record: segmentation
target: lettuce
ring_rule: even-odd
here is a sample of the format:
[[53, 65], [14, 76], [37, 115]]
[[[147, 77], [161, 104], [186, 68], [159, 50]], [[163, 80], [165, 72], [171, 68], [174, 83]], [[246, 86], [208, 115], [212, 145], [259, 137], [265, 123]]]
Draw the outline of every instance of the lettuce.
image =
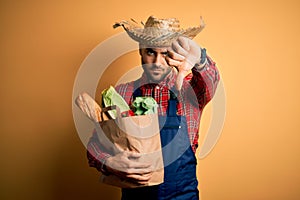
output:
[[[113, 86], [110, 86], [109, 88], [102, 91], [102, 99], [105, 107], [116, 105], [120, 110], [121, 113], [125, 111], [131, 110], [130, 109], [128, 105], [121, 95], [118, 93], [116, 91]], [[112, 111], [108, 111], [109, 114], [114, 120], [117, 116], [116, 110], [110, 110]]]
[[134, 112], [135, 115], [139, 115], [152, 114], [157, 113], [157, 103], [154, 98], [150, 97], [135, 97], [137, 98], [133, 101], [132, 105]]

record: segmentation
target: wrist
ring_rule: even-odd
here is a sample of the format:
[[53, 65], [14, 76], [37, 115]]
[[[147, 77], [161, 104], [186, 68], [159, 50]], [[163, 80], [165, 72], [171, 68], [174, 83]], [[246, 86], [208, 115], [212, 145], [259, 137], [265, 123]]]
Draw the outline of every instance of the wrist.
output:
[[110, 173], [110, 169], [109, 171], [110, 168], [108, 166], [108, 161], [110, 157], [107, 157], [103, 162], [102, 164], [101, 162], [101, 166], [100, 169], [101, 173], [105, 175], [109, 175]]
[[205, 48], [201, 48], [201, 50], [200, 63], [198, 64], [202, 65], [206, 63], [207, 59], [206, 49]]
[[208, 62], [207, 57], [206, 49], [205, 48], [201, 48], [201, 52], [200, 61], [197, 63], [196, 64], [194, 67], [198, 70], [199, 70], [203, 69]]
[[191, 73], [192, 73], [192, 69], [188, 70], [180, 70], [177, 75], [178, 76], [180, 76], [184, 78], [186, 76]]

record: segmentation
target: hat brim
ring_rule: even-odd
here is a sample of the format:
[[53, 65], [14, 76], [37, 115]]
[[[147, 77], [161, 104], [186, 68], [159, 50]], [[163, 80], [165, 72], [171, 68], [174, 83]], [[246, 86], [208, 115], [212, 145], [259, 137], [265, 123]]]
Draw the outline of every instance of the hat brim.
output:
[[[200, 26], [196, 27], [192, 27], [187, 29], [181, 29], [180, 31], [174, 32], [175, 31], [162, 30], [157, 34], [148, 34], [153, 32], [154, 28], [144, 28], [138, 27], [128, 23], [126, 20], [122, 22], [114, 24], [114, 28], [121, 26], [122, 26], [129, 36], [134, 40], [140, 43], [141, 44], [149, 46], [170, 46], [174, 40], [178, 39], [180, 36], [187, 37], [191, 39], [195, 37], [202, 31], [205, 26], [204, 22], [202, 20]], [[159, 30], [156, 27], [155, 31]]]

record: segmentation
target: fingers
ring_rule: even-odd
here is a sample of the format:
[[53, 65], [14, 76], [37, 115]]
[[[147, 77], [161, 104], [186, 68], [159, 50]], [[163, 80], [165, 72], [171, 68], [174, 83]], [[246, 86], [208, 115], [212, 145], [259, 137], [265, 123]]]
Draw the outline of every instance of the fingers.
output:
[[129, 160], [127, 164], [127, 166], [129, 169], [140, 170], [145, 170], [150, 169], [151, 165], [150, 163], [145, 163], [137, 161], [131, 160]]
[[127, 180], [136, 184], [139, 184], [143, 185], [148, 183], [148, 182], [151, 178], [155, 170], [153, 165], [154, 164], [143, 161], [144, 160], [141, 153], [139, 153], [124, 151], [114, 156], [107, 158], [106, 163], [106, 167], [109, 172], [116, 175], [117, 176]]
[[123, 155], [130, 159], [137, 159], [141, 157], [141, 154], [136, 152], [133, 152], [125, 151], [124, 150]]
[[174, 52], [183, 56], [186, 56], [188, 53], [188, 51], [182, 47], [178, 41], [176, 41], [172, 43], [171, 47]]
[[149, 183], [147, 182], [151, 179], [152, 175], [152, 171], [151, 173], [141, 174], [133, 173], [129, 173], [117, 171], [115, 174], [117, 176], [127, 180], [128, 181], [132, 182], [136, 184], [144, 184]]
[[[146, 184], [151, 179], [153, 172], [152, 170], [148, 170], [142, 169], [138, 170], [134, 169], [136, 170], [128, 170], [127, 172], [123, 172], [123, 174], [122, 176], [128, 180], [133, 182], [135, 183], [142, 184]], [[133, 171], [135, 172], [132, 172]]]
[[147, 168], [151, 167], [151, 163], [147, 163], [138, 161], [139, 158], [141, 158], [142, 154], [135, 152], [131, 152], [125, 151], [124, 153], [128, 160], [128, 167], [131, 168], [139, 169], [140, 168]]
[[131, 174], [126, 177], [126, 178], [132, 181], [136, 182], [140, 184], [144, 184], [148, 182], [150, 180], [151, 176], [151, 174], [141, 175], [133, 174]]
[[123, 172], [126, 174], [131, 175], [135, 174], [136, 175], [144, 175], [151, 174], [153, 173], [153, 169], [150, 167], [146, 168], [128, 168]]
[[148, 173], [152, 171], [151, 166], [152, 166], [151, 163], [142, 162], [138, 159], [141, 157], [141, 154], [137, 153], [133, 153], [131, 152], [126, 154], [128, 155], [127, 166], [129, 171], [127, 172], [132, 173]]
[[177, 67], [181, 65], [182, 63], [182, 61], [175, 60], [169, 57], [166, 57], [166, 62], [167, 60], [168, 65]]
[[179, 37], [177, 40], [177, 41], [179, 44], [184, 50], [188, 52], [190, 49], [189, 39], [185, 37]]
[[168, 48], [168, 57], [165, 58], [170, 58], [175, 60], [182, 61], [185, 59], [185, 56], [179, 54], [174, 51], [173, 50], [172, 48]]
[[178, 39], [171, 44], [170, 50], [180, 55], [185, 57], [188, 53], [190, 50], [190, 46], [189, 39], [184, 37], [179, 37]]
[[181, 55], [178, 53], [176, 53], [171, 47], [169, 48], [168, 49], [168, 57], [167, 55], [166, 60], [168, 64], [168, 65], [177, 67], [180, 66], [185, 59], [185, 56]]
[[166, 59], [169, 65], [177, 67], [181, 66], [184, 61], [185, 61], [187, 56], [188, 56], [190, 50], [190, 46], [189, 39], [184, 37], [179, 37], [177, 40], [172, 43], [171, 47], [168, 48], [168, 56]]
[[172, 43], [171, 47], [173, 51], [183, 56], [186, 56], [188, 53], [190, 49], [188, 40], [186, 39], [188, 38], [181, 37], [180, 36], [177, 40]]
[[150, 166], [151, 168], [151, 163], [142, 162], [139, 159], [142, 155], [139, 153], [125, 151], [115, 155], [117, 156], [109, 157], [106, 161], [106, 166], [107, 164], [110, 168], [114, 168], [115, 170], [132, 173], [136, 173], [135, 172], [134, 170], [137, 170], [136, 174], [137, 173], [146, 173], [149, 171], [151, 171]]

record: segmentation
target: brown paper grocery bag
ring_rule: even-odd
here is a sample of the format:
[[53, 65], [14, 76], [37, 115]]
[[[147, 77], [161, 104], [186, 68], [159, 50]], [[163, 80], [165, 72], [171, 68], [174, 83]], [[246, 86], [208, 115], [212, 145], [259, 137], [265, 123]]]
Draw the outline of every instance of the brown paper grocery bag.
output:
[[101, 182], [112, 185], [125, 188], [130, 188], [144, 186], [156, 185], [162, 183], [164, 175], [162, 154], [161, 147], [159, 127], [157, 114], [148, 114], [150, 115], [145, 115], [126, 117], [117, 117], [117, 119], [113, 119], [102, 121], [96, 124], [96, 129], [99, 140], [102, 145], [107, 149], [110, 154], [114, 155], [123, 151], [129, 151], [141, 153], [142, 155], [138, 161], [152, 163], [155, 170], [152, 176], [148, 182], [144, 185], [138, 185], [134, 183], [122, 180], [118, 177], [114, 175], [106, 175], [102, 174], [100, 178]]
[[[106, 175], [102, 174], [100, 178], [100, 182], [124, 188], [130, 188], [144, 186], [156, 185], [163, 182], [164, 175], [164, 171], [160, 137], [160, 133], [157, 114], [141, 115], [142, 116], [121, 117], [118, 108], [115, 106], [105, 108], [101, 108], [95, 100], [88, 94], [86, 92], [79, 94], [75, 101], [76, 105], [86, 114], [88, 118], [94, 122], [100, 143], [105, 151], [112, 155], [115, 155], [123, 151], [131, 151], [140, 153], [143, 155], [138, 160], [142, 162], [149, 162], [153, 164], [154, 173], [152, 175], [151, 179], [144, 185], [138, 185], [134, 183], [123, 180], [116, 176], [112, 175]], [[105, 113], [112, 109], [116, 109], [118, 117], [115, 119], [110, 119]]]

